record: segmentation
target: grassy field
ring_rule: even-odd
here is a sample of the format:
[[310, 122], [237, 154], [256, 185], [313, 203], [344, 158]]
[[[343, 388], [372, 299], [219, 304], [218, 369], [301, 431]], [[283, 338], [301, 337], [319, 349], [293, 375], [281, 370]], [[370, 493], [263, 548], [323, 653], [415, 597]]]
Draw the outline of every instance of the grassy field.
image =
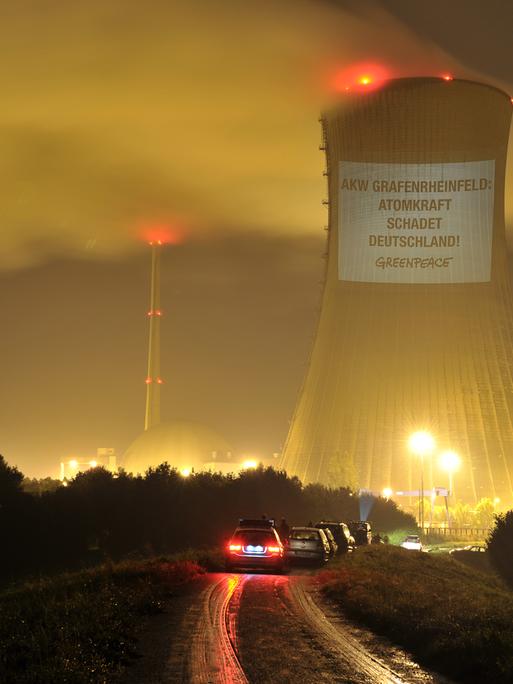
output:
[[339, 606], [343, 612], [408, 649], [421, 663], [463, 682], [492, 682], [496, 684], [513, 682], [513, 593], [496, 577], [478, 572], [456, 561], [449, 556], [415, 552], [389, 546], [372, 546], [345, 557], [332, 569], [321, 572], [317, 578], [323, 592]]
[[109, 682], [134, 657], [138, 627], [145, 616], [161, 611], [166, 598], [182, 589], [185, 585], [204, 571], [191, 553], [189, 558], [133, 561], [26, 583], [0, 592], [0, 683], [5, 684], [77, 684]]

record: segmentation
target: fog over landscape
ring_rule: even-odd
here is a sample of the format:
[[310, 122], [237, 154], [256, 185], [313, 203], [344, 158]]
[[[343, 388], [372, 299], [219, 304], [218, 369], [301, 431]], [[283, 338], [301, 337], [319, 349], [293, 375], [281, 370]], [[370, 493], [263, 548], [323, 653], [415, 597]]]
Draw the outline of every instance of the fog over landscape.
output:
[[[143, 418], [149, 254], [139, 236], [148, 225], [170, 225], [180, 231], [181, 244], [168, 247], [163, 257], [163, 418], [195, 420], [213, 427], [240, 453], [265, 456], [281, 450], [303, 374], [314, 330], [321, 289], [326, 218], [318, 112], [340, 98], [340, 86], [355, 64], [381, 64], [391, 77], [451, 73], [458, 77], [481, 79], [511, 91], [513, 62], [500, 37], [507, 30], [509, 9], [502, 2], [489, 3], [487, 24], [483, 26], [479, 2], [430, 3], [429, 8], [401, 1], [359, 2], [268, 1], [254, 5], [203, 0], [189, 3], [155, 1], [144, 10], [137, 2], [95, 1], [79, 6], [54, 0], [43, 4], [29, 1], [4, 8], [0, 31], [4, 52], [0, 80], [4, 96], [0, 120], [2, 151], [0, 278], [4, 331], [0, 339], [3, 383], [0, 390], [2, 454], [29, 475], [57, 474], [59, 460], [72, 454], [89, 456], [100, 446], [112, 446], [121, 454], [142, 430]], [[466, 31], [458, 30], [464, 12]], [[511, 173], [506, 186], [511, 196]]]

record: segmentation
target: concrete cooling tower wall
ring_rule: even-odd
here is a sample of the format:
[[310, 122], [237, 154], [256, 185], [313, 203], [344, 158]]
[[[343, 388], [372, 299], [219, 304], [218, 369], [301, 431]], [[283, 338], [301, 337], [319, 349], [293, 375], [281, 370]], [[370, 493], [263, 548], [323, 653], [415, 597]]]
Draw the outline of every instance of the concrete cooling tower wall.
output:
[[[511, 99], [498, 89], [467, 81], [420, 78], [389, 81], [381, 90], [348, 95], [339, 108], [323, 117], [329, 188], [329, 243], [326, 281], [316, 341], [283, 454], [282, 467], [306, 483], [348, 484], [379, 491], [384, 487], [407, 490], [418, 489], [418, 465], [407, 447], [408, 436], [415, 430], [428, 429], [441, 449], [454, 449], [463, 460], [454, 485], [456, 497], [472, 502], [485, 496], [513, 502], [513, 297], [505, 240], [504, 215], [504, 175], [511, 114]], [[435, 454], [424, 461], [425, 487], [447, 485], [447, 475], [439, 471]]]

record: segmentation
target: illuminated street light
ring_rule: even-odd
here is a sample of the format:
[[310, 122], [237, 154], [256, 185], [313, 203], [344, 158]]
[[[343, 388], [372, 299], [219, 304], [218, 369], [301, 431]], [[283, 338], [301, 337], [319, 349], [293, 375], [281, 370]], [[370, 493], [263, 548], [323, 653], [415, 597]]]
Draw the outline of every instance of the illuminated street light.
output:
[[385, 499], [390, 499], [393, 493], [392, 489], [388, 487], [386, 487], [382, 490], [382, 494]]
[[92, 468], [96, 468], [97, 466], [98, 465], [96, 460], [93, 460], [89, 461], [89, 466]]
[[412, 453], [419, 457], [420, 467], [419, 511], [419, 524], [423, 532], [424, 529], [424, 490], [423, 467], [424, 456], [430, 455], [433, 451], [436, 445], [434, 438], [428, 431], [417, 431], [411, 435], [408, 441], [409, 448]]
[[252, 469], [256, 469], [258, 464], [256, 460], [252, 459], [248, 459], [243, 462], [241, 466], [243, 470]]
[[439, 462], [440, 468], [448, 473], [449, 477], [449, 493], [454, 499], [453, 478], [453, 473], [460, 469], [461, 459], [457, 453], [451, 450], [445, 450], [440, 455]]
[[181, 477], [182, 475], [185, 479], [186, 478], [190, 476], [192, 471], [191, 468], [182, 468], [180, 471]]
[[79, 464], [78, 465], [78, 461], [74, 459], [73, 459], [69, 461], [69, 464], [70, 468], [75, 469], [77, 469]]

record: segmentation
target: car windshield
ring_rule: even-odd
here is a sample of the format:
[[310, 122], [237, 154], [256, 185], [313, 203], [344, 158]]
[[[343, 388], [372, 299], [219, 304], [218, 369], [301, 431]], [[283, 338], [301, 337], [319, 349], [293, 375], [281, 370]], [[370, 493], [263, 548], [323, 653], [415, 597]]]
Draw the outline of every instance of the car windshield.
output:
[[276, 543], [276, 539], [273, 534], [265, 531], [257, 530], [239, 530], [234, 537], [244, 545], [263, 545], [271, 543]]
[[314, 531], [309, 529], [293, 529], [290, 535], [290, 539], [302, 540], [315, 541], [319, 539], [319, 535], [318, 531]]

